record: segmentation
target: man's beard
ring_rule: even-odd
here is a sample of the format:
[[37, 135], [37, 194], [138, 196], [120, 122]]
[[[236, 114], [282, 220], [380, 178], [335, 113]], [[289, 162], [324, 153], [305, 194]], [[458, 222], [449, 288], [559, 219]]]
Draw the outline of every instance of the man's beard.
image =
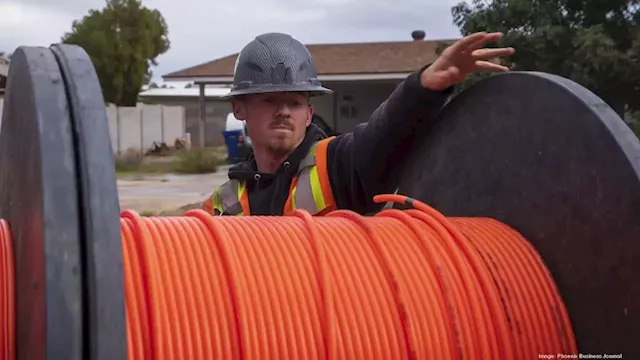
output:
[[296, 143], [294, 137], [285, 137], [283, 138], [279, 138], [271, 139], [267, 144], [267, 150], [273, 154], [279, 156], [283, 156], [288, 154], [294, 151], [296, 147]]
[[[294, 151], [296, 147], [296, 141], [295, 137], [289, 134], [289, 136], [285, 136], [273, 138], [268, 140], [267, 147], [268, 151], [275, 155], [282, 156], [290, 153]], [[284, 126], [293, 133], [294, 127], [290, 119], [286, 118], [280, 118], [275, 121], [270, 125], [273, 128], [280, 126]]]

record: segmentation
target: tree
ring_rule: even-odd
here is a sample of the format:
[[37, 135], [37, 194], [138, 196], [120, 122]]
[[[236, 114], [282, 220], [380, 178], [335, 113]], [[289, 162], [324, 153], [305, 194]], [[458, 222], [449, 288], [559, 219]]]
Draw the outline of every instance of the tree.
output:
[[631, 114], [628, 116], [628, 124], [629, 126], [639, 139], [640, 137], [640, 112], [636, 112]]
[[473, 0], [470, 4], [463, 1], [451, 9], [455, 23], [464, 35], [480, 31], [499, 31], [505, 34], [504, 38], [497, 46], [513, 46], [517, 52], [506, 61], [513, 70], [534, 70], [556, 74], [573, 80], [588, 88], [599, 96], [622, 116], [627, 106], [630, 111], [640, 111], [640, 16], [639, 12], [640, 0], [493, 0]]
[[64, 35], [62, 42], [81, 46], [89, 55], [98, 75], [106, 101], [120, 106], [135, 106], [142, 86], [150, 81], [151, 75], [151, 67], [157, 65], [155, 58], [169, 50], [170, 44], [166, 22], [159, 11], [149, 9], [143, 6], [139, 0], [108, 0], [106, 6], [100, 10], [90, 10], [88, 14], [79, 21], [73, 21], [72, 31]]

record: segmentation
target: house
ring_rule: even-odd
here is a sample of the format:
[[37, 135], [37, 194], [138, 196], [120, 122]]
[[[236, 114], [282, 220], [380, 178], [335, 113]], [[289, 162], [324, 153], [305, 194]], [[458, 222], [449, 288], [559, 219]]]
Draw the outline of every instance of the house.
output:
[[4, 58], [4, 57], [0, 55], [0, 122], [1, 122], [3, 110], [5, 90], [7, 85], [7, 79], [9, 67], [9, 61]]
[[[331, 44], [311, 44], [307, 46], [314, 59], [319, 78], [324, 86], [334, 90], [333, 94], [312, 99], [316, 114], [322, 117], [325, 122], [340, 132], [351, 131], [359, 123], [366, 122], [371, 114], [410, 73], [435, 60], [439, 46], [453, 40], [426, 40], [424, 31], [411, 32], [412, 40], [393, 42], [374, 42]], [[185, 107], [186, 126], [194, 145], [198, 146], [200, 124], [204, 124], [204, 138], [205, 146], [213, 146], [223, 144], [221, 132], [224, 128], [224, 120], [231, 109], [228, 103], [219, 100], [219, 96], [228, 92], [233, 80], [233, 74], [237, 53], [221, 58], [162, 76], [166, 82], [177, 81], [194, 83], [197, 87], [186, 89], [174, 89], [170, 92], [165, 89], [153, 89], [141, 94], [142, 101], [181, 104]], [[200, 123], [200, 98], [206, 103], [206, 120]]]
[[7, 80], [9, 65], [8, 61], [5, 61], [0, 55], [0, 98], [1, 100], [4, 96], [5, 91], [7, 83]]

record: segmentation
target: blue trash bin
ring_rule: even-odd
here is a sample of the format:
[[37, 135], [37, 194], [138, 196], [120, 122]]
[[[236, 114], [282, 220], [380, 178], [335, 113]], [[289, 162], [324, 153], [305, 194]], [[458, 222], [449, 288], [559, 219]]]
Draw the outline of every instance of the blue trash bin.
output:
[[233, 163], [238, 156], [239, 138], [243, 131], [239, 130], [230, 130], [228, 131], [221, 131], [225, 139], [225, 143], [227, 148], [228, 158]]

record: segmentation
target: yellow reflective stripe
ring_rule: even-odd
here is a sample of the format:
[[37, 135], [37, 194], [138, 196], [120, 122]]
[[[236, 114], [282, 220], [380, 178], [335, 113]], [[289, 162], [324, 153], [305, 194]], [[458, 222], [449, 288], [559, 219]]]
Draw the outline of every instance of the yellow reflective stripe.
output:
[[299, 172], [297, 176], [297, 184], [293, 188], [290, 195], [291, 201], [291, 210], [302, 209], [306, 210], [313, 215], [323, 211], [327, 206], [323, 192], [318, 169], [316, 165], [316, 155], [319, 143], [317, 141], [310, 149], [306, 156], [301, 162]]
[[221, 189], [219, 186], [214, 192], [212, 196], [213, 201], [213, 205], [214, 209], [219, 211], [220, 212], [224, 211], [223, 210], [223, 208], [221, 198]]
[[292, 192], [290, 196], [292, 197], [292, 203], [291, 201], [292, 207], [292, 211], [296, 211], [297, 207], [296, 200], [297, 187], [298, 185], [297, 183], [295, 187], [294, 185]]
[[240, 181], [238, 185], [238, 197], [239, 201], [241, 199], [243, 194], [246, 189], [246, 182], [244, 181]]
[[323, 210], [326, 206], [325, 200], [323, 195], [319, 177], [318, 175], [317, 166], [314, 166], [309, 169], [310, 171], [310, 183], [314, 201], [318, 212]]
[[[246, 190], [246, 182], [244, 181], [239, 181], [238, 184], [238, 190], [237, 197], [238, 195], [238, 200], [242, 205], [242, 201], [241, 200], [243, 195]], [[244, 212], [242, 211], [238, 213], [237, 216], [244, 216]]]

